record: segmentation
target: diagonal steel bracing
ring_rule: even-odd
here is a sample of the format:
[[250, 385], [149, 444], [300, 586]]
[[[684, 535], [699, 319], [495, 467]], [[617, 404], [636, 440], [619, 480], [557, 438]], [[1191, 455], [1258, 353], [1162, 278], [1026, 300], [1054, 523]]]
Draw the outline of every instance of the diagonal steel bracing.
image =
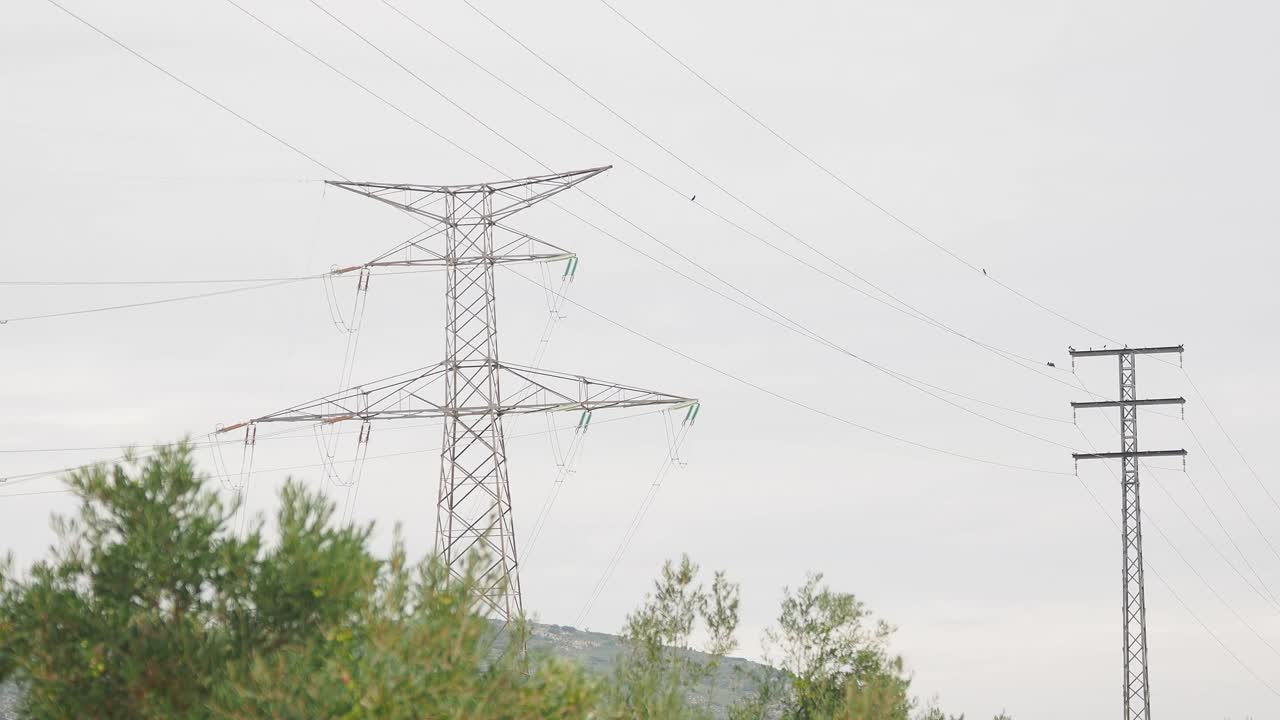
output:
[[600, 168], [470, 185], [432, 185], [336, 182], [330, 184], [393, 206], [428, 223], [427, 229], [364, 264], [335, 269], [334, 274], [361, 272], [362, 283], [373, 269], [387, 267], [441, 267], [445, 272], [445, 358], [436, 364], [366, 383], [225, 428], [223, 432], [247, 426], [249, 431], [264, 423], [362, 423], [361, 442], [367, 442], [371, 422], [440, 418], [444, 425], [436, 515], [436, 551], [455, 576], [463, 578], [468, 560], [479, 551], [487, 559], [471, 579], [479, 590], [481, 609], [505, 622], [521, 616], [523, 610], [503, 422], [506, 416], [546, 412], [590, 412], [609, 408], [664, 407], [672, 409], [697, 405], [694, 399], [590, 378], [502, 362], [499, 355], [495, 271], [497, 265], [522, 262], [576, 261], [576, 254], [505, 225], [505, 219], [609, 169]]

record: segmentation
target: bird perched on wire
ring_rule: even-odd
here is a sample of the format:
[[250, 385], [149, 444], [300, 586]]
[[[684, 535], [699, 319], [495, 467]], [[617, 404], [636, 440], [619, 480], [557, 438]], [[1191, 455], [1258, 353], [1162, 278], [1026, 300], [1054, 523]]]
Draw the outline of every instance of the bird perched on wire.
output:
[[1050, 361], [1051, 362], [1047, 362], [1047, 366], [1052, 368], [1056, 368], [1056, 364], [1054, 362]]
[[696, 201], [696, 194], [695, 194], [690, 197], [691, 202]]

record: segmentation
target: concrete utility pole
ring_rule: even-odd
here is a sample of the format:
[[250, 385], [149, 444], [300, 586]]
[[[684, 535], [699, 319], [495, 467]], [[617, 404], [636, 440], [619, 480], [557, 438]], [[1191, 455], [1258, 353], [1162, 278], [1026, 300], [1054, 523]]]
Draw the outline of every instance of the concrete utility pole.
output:
[[[608, 169], [599, 168], [496, 182], [449, 186], [342, 182], [328, 184], [380, 201], [425, 221], [426, 230], [365, 264], [335, 269], [333, 274], [360, 273], [360, 289], [367, 287], [369, 273], [381, 267], [442, 268], [446, 274], [444, 361], [356, 387], [222, 429], [222, 433], [244, 427], [246, 444], [253, 444], [259, 423], [298, 422], [322, 426], [359, 421], [358, 458], [368, 442], [372, 422], [439, 417], [444, 424], [436, 515], [435, 551], [456, 578], [463, 578], [469, 558], [479, 551], [486, 560], [472, 579], [479, 591], [481, 610], [506, 624], [522, 615], [523, 608], [503, 423], [506, 416], [546, 412], [580, 412], [580, 429], [595, 410], [649, 406], [686, 409], [686, 424], [696, 415], [697, 403], [694, 399], [505, 362], [499, 360], [495, 267], [511, 263], [565, 261], [575, 266], [577, 255], [505, 225], [507, 218]], [[431, 242], [443, 238], [442, 249]]]
[[1072, 454], [1075, 460], [1120, 459], [1122, 467], [1122, 577], [1123, 599], [1123, 668], [1124, 720], [1150, 720], [1150, 700], [1139, 481], [1139, 460], [1145, 457], [1187, 456], [1186, 450], [1138, 450], [1138, 406], [1185, 405], [1185, 398], [1138, 399], [1136, 387], [1136, 359], [1138, 355], [1183, 353], [1183, 345], [1176, 346], [1105, 350], [1070, 350], [1071, 359], [1083, 357], [1116, 356], [1119, 364], [1119, 401], [1071, 402], [1073, 410], [1084, 408], [1120, 408], [1121, 451], [1117, 452]]

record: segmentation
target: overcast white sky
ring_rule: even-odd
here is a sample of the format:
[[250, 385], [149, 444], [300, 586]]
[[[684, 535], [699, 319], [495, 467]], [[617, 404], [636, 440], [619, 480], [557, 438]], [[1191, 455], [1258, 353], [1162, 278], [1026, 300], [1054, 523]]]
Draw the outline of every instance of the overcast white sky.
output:
[[[632, 19], [855, 186], [990, 274], [1089, 327], [1133, 345], [1186, 343], [1186, 367], [1258, 475], [1275, 495], [1275, 357], [1278, 80], [1275, 5], [1239, 2], [617, 2]], [[515, 223], [582, 256], [571, 299], [725, 371], [834, 415], [939, 448], [1058, 474], [999, 468], [892, 442], [760, 393], [569, 306], [544, 365], [702, 399], [705, 406], [683, 456], [688, 467], [671, 475], [585, 626], [614, 632], [665, 559], [684, 552], [743, 583], [742, 653], [755, 658], [782, 591], [815, 569], [901, 627], [894, 644], [915, 671], [915, 690], [978, 718], [1006, 708], [1018, 718], [1118, 717], [1120, 697], [1120, 538], [1085, 489], [1116, 516], [1120, 490], [1103, 463], [1073, 469], [1068, 450], [967, 414], [730, 304], [547, 205]], [[536, 157], [560, 169], [616, 164], [590, 188], [626, 218], [859, 356], [950, 390], [1050, 420], [958, 401], [1015, 428], [1084, 450], [1067, 403], [1076, 398], [1065, 348], [1105, 342], [1021, 300], [927, 244], [807, 164], [670, 61], [595, 0], [544, 3], [474, 0], [478, 6], [686, 160], [813, 246], [964, 334], [1058, 367], [1038, 374], [868, 300], [714, 218], [699, 203], [842, 278], [842, 272], [722, 194], [577, 92], [456, 0], [400, 5], [416, 19], [514, 85], [697, 201], [683, 200], [545, 115], [373, 0], [320, 0], [327, 8]], [[0, 280], [141, 280], [292, 276], [365, 261], [415, 229], [393, 210], [320, 184], [331, 175], [183, 88], [42, 0], [17, 0], [0, 20]], [[318, 281], [204, 300], [0, 326], [0, 477], [109, 458], [110, 450], [60, 450], [168, 441], [333, 391], [346, 338], [335, 330]], [[1208, 455], [1176, 417], [1142, 416], [1143, 447], [1189, 447], [1188, 475], [1166, 460], [1144, 478], [1148, 561], [1240, 662], [1235, 661], [1152, 575], [1148, 577], [1152, 704], [1160, 718], [1276, 717], [1280, 699], [1239, 664], [1280, 690], [1280, 618], [1213, 549], [1215, 545], [1254, 583], [1280, 589], [1280, 510], [1233, 451], [1177, 368], [1147, 360], [1139, 369], [1142, 395], [1188, 395], [1187, 421]], [[492, 179], [494, 173], [362, 92], [221, 1], [100, 3], [58, 0], [184, 79], [349, 178], [444, 184]], [[601, 413], [523, 576], [527, 607], [545, 622], [572, 624], [665, 457], [664, 427], [656, 415], [603, 424]], [[261, 17], [425, 123], [514, 176], [542, 170], [303, 1], [247, 2]], [[370, 455], [420, 452], [368, 461], [355, 516], [379, 522], [381, 543], [398, 521], [418, 551], [431, 546], [439, 428], [375, 429]], [[374, 277], [354, 376], [357, 381], [434, 363], [442, 351], [440, 276]], [[70, 507], [54, 477], [0, 486], [0, 538], [27, 563], [52, 541], [47, 514]], [[182, 295], [222, 286], [0, 287], [0, 319]], [[542, 421], [523, 421], [511, 432], [511, 475], [518, 530], [529, 529], [556, 471]], [[506, 275], [500, 285], [503, 356], [517, 363], [530, 359], [547, 313], [538, 289]], [[259, 444], [251, 509], [269, 513], [282, 469], [321, 486], [314, 444], [307, 435]], [[641, 250], [701, 278], [698, 271], [578, 194], [563, 203]], [[1115, 394], [1114, 360], [1082, 362], [1080, 376], [1096, 393]], [[1079, 425], [1101, 449], [1117, 444], [1112, 427], [1098, 414]]]

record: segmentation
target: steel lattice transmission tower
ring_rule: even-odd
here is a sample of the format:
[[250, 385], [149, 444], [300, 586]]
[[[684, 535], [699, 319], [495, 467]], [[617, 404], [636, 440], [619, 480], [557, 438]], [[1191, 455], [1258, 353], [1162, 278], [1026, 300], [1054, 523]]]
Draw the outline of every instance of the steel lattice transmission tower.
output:
[[695, 399], [503, 362], [499, 355], [495, 272], [497, 265], [565, 260], [576, 264], [575, 254], [505, 225], [509, 217], [609, 169], [599, 168], [488, 183], [446, 186], [343, 182], [328, 183], [388, 204], [425, 221], [426, 230], [367, 263], [336, 269], [335, 274], [360, 272], [362, 285], [376, 268], [393, 267], [443, 268], [445, 275], [445, 359], [433, 365], [365, 384], [223, 429], [246, 428], [246, 442], [252, 442], [258, 424], [278, 422], [333, 423], [360, 422], [358, 453], [367, 444], [372, 422], [425, 418], [444, 420], [434, 550], [459, 579], [469, 558], [479, 550], [488, 561], [474, 577], [484, 610], [505, 623], [519, 616], [523, 610], [503, 421], [507, 416], [531, 413], [664, 406], [673, 410], [688, 407], [687, 420], [698, 403]]
[[1122, 467], [1121, 483], [1122, 495], [1121, 529], [1122, 536], [1123, 642], [1123, 720], [1150, 720], [1150, 698], [1139, 474], [1139, 459], [1146, 457], [1186, 456], [1186, 449], [1143, 451], [1138, 448], [1138, 408], [1144, 406], [1169, 405], [1185, 405], [1185, 398], [1139, 399], [1137, 393], [1137, 355], [1182, 354], [1183, 346], [1111, 349], [1109, 350], [1069, 350], [1073, 360], [1082, 357], [1114, 356], [1118, 358], [1119, 376], [1119, 401], [1071, 402], [1073, 410], [1084, 408], [1119, 408], [1121, 450], [1116, 452], [1072, 454], [1074, 459], [1120, 459]]

